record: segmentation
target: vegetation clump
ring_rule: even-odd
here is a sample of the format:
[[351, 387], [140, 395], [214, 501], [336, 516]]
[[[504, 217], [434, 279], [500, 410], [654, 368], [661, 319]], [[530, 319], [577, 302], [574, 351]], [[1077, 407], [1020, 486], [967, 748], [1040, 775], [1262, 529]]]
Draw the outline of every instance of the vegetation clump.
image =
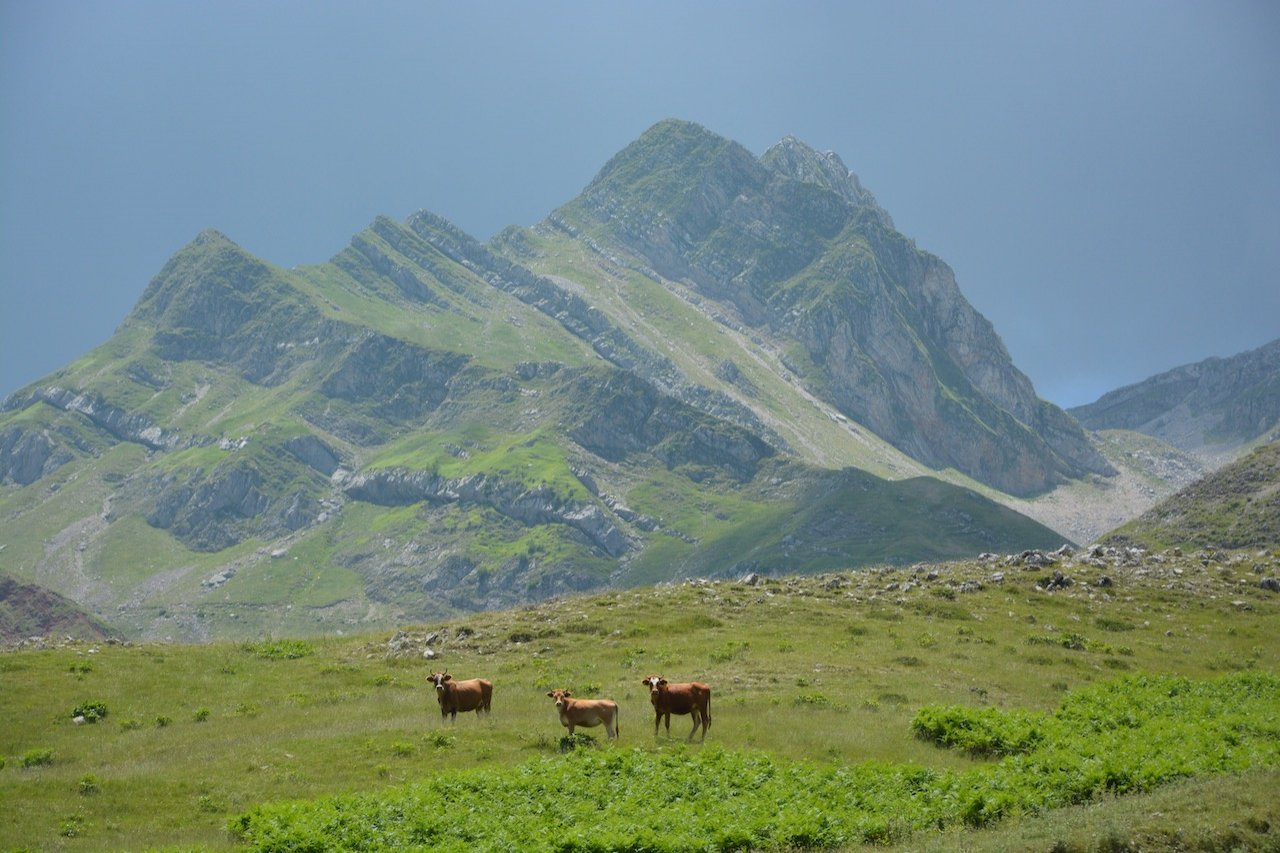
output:
[[[873, 761], [853, 766], [777, 760], [760, 753], [711, 747], [696, 751], [570, 750], [565, 755], [531, 761], [511, 771], [459, 772], [379, 793], [260, 805], [232, 819], [230, 829], [253, 850], [457, 849], [482, 850], [722, 850], [836, 847], [853, 843], [886, 843], [919, 829], [988, 825], [1010, 815], [1026, 814], [1128, 792], [1148, 791], [1171, 780], [1280, 765], [1280, 722], [1275, 705], [1280, 676], [1248, 672], [1206, 682], [1174, 677], [1134, 676], [1071, 692], [1053, 714], [925, 707], [913, 723], [918, 734], [945, 746], [1001, 757], [998, 762], [955, 771]], [[660, 830], [652, 822], [658, 812], [664, 816]], [[484, 808], [458, 807], [483, 802]]]
[[311, 643], [301, 640], [280, 640], [245, 644], [244, 649], [255, 657], [272, 660], [291, 660], [309, 656], [314, 653], [314, 648]]
[[72, 711], [71, 715], [73, 719], [82, 717], [85, 723], [93, 723], [106, 717], [109, 712], [105, 703], [100, 701], [87, 701], [76, 706]]

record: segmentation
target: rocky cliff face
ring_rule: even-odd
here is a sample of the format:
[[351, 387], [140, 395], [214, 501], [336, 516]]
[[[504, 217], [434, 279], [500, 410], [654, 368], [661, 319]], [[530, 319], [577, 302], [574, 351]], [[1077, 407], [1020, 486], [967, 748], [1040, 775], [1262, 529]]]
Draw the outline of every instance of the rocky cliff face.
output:
[[1258, 348], [1227, 358], [1212, 358], [1165, 372], [1138, 383], [1107, 393], [1094, 403], [1069, 410], [1081, 424], [1091, 429], [1129, 429], [1151, 435], [1186, 451], [1211, 453], [1234, 448], [1261, 438], [1280, 425], [1280, 339]]
[[625, 536], [598, 505], [564, 498], [545, 485], [530, 487], [500, 478], [480, 474], [451, 479], [428, 471], [415, 471], [396, 468], [380, 470], [357, 476], [344, 488], [351, 498], [386, 506], [407, 506], [425, 501], [444, 504], [464, 503], [490, 507], [505, 516], [530, 526], [550, 523], [566, 525], [582, 534], [594, 545], [612, 557], [622, 557], [631, 547]]

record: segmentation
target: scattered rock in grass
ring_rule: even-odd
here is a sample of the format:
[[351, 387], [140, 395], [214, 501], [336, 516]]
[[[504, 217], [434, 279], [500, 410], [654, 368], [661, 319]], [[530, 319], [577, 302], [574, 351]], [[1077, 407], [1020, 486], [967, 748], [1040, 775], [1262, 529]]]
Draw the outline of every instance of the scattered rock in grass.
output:
[[1051, 577], [1047, 578], [1043, 578], [1036, 583], [1037, 587], [1043, 590], [1052, 591], [1063, 589], [1073, 586], [1075, 582], [1071, 577], [1065, 575], [1060, 571], [1054, 571]]
[[1259, 583], [1259, 587], [1270, 591], [1280, 593], [1280, 579], [1273, 577], [1268, 577], [1262, 579]]

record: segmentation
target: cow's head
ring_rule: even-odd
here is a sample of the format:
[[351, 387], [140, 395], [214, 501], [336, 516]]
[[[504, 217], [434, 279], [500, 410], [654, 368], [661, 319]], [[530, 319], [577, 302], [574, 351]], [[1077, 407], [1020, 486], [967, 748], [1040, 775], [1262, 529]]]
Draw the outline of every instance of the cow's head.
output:
[[556, 709], [563, 709], [567, 703], [566, 700], [572, 695], [570, 690], [556, 689], [547, 693], [548, 697], [553, 698]]
[[660, 692], [668, 683], [666, 679], [657, 675], [646, 677], [641, 683], [649, 688], [651, 696]]
[[446, 672], [441, 672], [439, 673], [432, 673], [429, 677], [429, 681], [434, 684], [438, 693], [443, 692], [445, 683], [451, 681], [451, 676]]

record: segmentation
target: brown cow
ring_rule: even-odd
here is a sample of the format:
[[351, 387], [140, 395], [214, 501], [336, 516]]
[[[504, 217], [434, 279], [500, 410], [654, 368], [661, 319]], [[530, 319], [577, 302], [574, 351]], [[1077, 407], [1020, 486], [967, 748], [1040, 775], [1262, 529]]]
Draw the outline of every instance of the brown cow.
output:
[[429, 681], [434, 683], [443, 718], [448, 717], [455, 721], [458, 712], [476, 711], [478, 717], [481, 712], [489, 714], [492, 692], [492, 683], [484, 679], [475, 679], [456, 681], [446, 671], [429, 675]]
[[660, 722], [665, 720], [667, 736], [670, 737], [670, 715], [674, 713], [678, 715], [691, 714], [693, 726], [688, 738], [690, 742], [701, 725], [702, 731], [701, 740], [704, 741], [711, 722], [709, 707], [711, 691], [708, 685], [699, 682], [683, 683], [669, 683], [665, 678], [656, 675], [645, 678], [642, 682], [650, 691], [650, 698], [655, 711], [655, 738], [658, 734]]
[[553, 698], [562, 725], [567, 728], [571, 737], [576, 726], [589, 728], [604, 724], [608, 738], [617, 738], [620, 731], [618, 720], [618, 706], [615, 701], [608, 699], [573, 699], [570, 691], [559, 689], [548, 692], [547, 696]]

